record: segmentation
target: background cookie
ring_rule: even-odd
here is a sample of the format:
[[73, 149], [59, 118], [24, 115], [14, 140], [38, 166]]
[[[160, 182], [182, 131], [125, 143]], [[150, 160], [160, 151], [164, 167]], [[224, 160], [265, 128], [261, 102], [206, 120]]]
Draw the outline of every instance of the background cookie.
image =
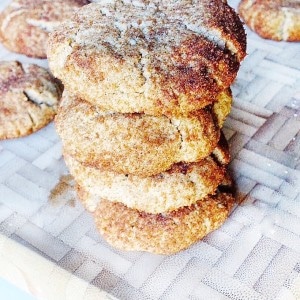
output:
[[105, 110], [124, 113], [140, 112], [152, 115], [166, 115], [170, 116], [186, 114], [193, 110], [197, 110], [216, 100], [217, 95], [231, 84], [235, 78], [241, 61], [245, 55], [246, 39], [242, 24], [237, 15], [226, 3], [217, 0], [189, 1], [142, 1], [136, 2], [116, 0], [114, 1], [101, 1], [87, 5], [78, 10], [75, 16], [60, 26], [49, 38], [48, 56], [50, 68], [55, 76], [61, 79], [68, 90]]
[[[93, 216], [94, 216], [97, 228], [106, 240], [115, 247], [124, 250], [147, 251], [159, 254], [171, 254], [179, 251], [185, 249], [222, 225], [227, 218], [235, 203], [234, 198], [230, 192], [223, 192], [221, 186], [216, 195], [207, 197], [190, 206], [183, 207], [171, 212], [162, 214], [150, 214], [129, 208], [120, 203], [116, 203], [105, 200], [100, 201]], [[79, 185], [78, 190], [79, 197], [84, 200], [89, 195]]]
[[182, 206], [188, 206], [202, 199], [209, 194], [213, 194], [225, 175], [225, 169], [224, 162], [228, 163], [229, 153], [228, 149], [219, 150], [226, 152], [220, 160], [215, 160], [210, 156], [197, 163], [189, 163], [191, 164], [179, 163], [174, 165], [167, 171], [153, 176], [145, 177], [130, 175], [119, 174], [109, 171], [104, 171], [94, 168], [85, 166], [66, 154], [64, 156], [67, 165], [76, 182], [86, 191], [89, 193], [89, 200], [84, 204], [89, 211], [94, 211], [100, 199], [105, 199], [109, 201], [122, 203], [129, 207], [150, 213], [160, 213], [176, 209]]
[[295, 0], [241, 0], [238, 9], [240, 15], [249, 27], [263, 38], [279, 41], [300, 41], [300, 0]]
[[[56, 120], [57, 133], [61, 136], [65, 152], [72, 156], [80, 162], [104, 170], [108, 170], [124, 174], [133, 174], [143, 176], [149, 176], [160, 173], [170, 168], [176, 162], [195, 162], [209, 155], [217, 145], [220, 135], [220, 130], [211, 108], [202, 109], [191, 113], [186, 117], [169, 118], [165, 116], [153, 116], [142, 114], [131, 114], [109, 113], [101, 111], [98, 107], [92, 105], [65, 92], [61, 104]], [[227, 113], [227, 109], [218, 109], [215, 117], [224, 120], [223, 114]], [[231, 101], [224, 101], [224, 107], [230, 107]], [[223, 96], [221, 101], [229, 96]]]
[[41, 58], [46, 58], [46, 49], [48, 38], [48, 34], [63, 21], [69, 18], [73, 14], [74, 10], [88, 3], [88, 0], [42, 0], [38, 1], [34, 0], [14, 0], [7, 8], [0, 13], [0, 42], [11, 51], [27, 55], [27, 56]]
[[27, 135], [41, 128], [50, 122], [56, 114], [58, 103], [61, 97], [62, 91], [62, 86], [52, 77], [48, 71], [36, 65], [24, 64], [14, 61], [10, 62], [0, 62], [0, 139], [5, 139], [18, 137]]

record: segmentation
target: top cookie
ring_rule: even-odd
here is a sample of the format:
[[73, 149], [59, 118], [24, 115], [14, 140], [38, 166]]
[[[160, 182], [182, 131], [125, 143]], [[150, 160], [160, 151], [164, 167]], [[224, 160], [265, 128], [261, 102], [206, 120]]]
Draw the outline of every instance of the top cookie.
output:
[[56, 113], [58, 104], [62, 93], [62, 87], [58, 81], [45, 69], [36, 65], [28, 64], [22, 64], [16, 61], [6, 62], [4, 61], [0, 63], [0, 140], [24, 136], [36, 131], [49, 123], [54, 117]]
[[67, 89], [104, 110], [125, 113], [139, 112], [154, 115], [181, 115], [201, 108], [214, 101], [218, 93], [228, 87], [236, 76], [241, 60], [245, 57], [246, 37], [242, 24], [234, 10], [222, 1], [214, 0], [191, 1], [186, 0], [165, 2], [156, 0], [127, 1], [113, 0], [89, 4], [78, 10], [73, 18], [65, 22], [50, 35], [48, 51], [49, 66], [54, 75], [62, 80]]
[[242, 0], [239, 5], [238, 9], [241, 16], [249, 27], [263, 38], [279, 41], [300, 41], [300, 0], [294, 0]]
[[46, 48], [49, 32], [53, 31], [56, 26], [73, 14], [74, 10], [90, 2], [86, 0], [15, 0], [11, 2], [11, 4], [2, 11], [0, 15], [0, 42], [11, 51], [27, 55], [27, 56], [41, 58], [46, 58]]

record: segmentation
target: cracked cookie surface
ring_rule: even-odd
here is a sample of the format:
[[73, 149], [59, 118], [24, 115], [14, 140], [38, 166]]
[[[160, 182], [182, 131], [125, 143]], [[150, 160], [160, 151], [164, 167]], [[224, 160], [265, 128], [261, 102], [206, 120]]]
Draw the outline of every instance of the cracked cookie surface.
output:
[[46, 58], [46, 49], [49, 32], [51, 32], [63, 21], [70, 17], [77, 8], [89, 3], [87, 0], [33, 0], [13, 0], [0, 14], [0, 42], [11, 51], [27, 55], [27, 56], [41, 58]]
[[242, 0], [239, 5], [238, 10], [240, 15], [247, 25], [255, 32], [263, 38], [270, 39], [277, 41], [300, 41], [300, 1], [298, 0]]
[[62, 91], [62, 85], [45, 69], [36, 65], [28, 64], [22, 64], [16, 61], [7, 62], [3, 61], [0, 65], [0, 139], [6, 139], [24, 136], [34, 132], [48, 124], [54, 117], [57, 111], [58, 103], [61, 97]]
[[[235, 204], [235, 199], [232, 194], [231, 190], [231, 186], [222, 183], [219, 187], [216, 195], [210, 195], [199, 201], [189, 206], [182, 207], [167, 213], [151, 214], [128, 208], [124, 204], [101, 200], [93, 214], [97, 228], [107, 242], [115, 247], [123, 250], [146, 251], [159, 254], [172, 254], [187, 248], [204, 237], [212, 231], [220, 227], [225, 221], [233, 208]], [[78, 186], [78, 194], [83, 203], [88, 196], [88, 194], [82, 187]]]
[[48, 51], [49, 66], [55, 76], [61, 79], [68, 90], [104, 110], [125, 113], [137, 112], [152, 115], [160, 115], [175, 116], [187, 114], [191, 111], [200, 109], [215, 101], [217, 95], [231, 84], [235, 78], [241, 61], [245, 57], [246, 37], [242, 24], [235, 12], [225, 2], [204, 0], [200, 1], [185, 0], [164, 2], [160, 1], [126, 1], [117, 0], [113, 1], [99, 1], [80, 8], [72, 19], [65, 22], [50, 35]]
[[84, 204], [89, 211], [94, 211], [98, 203], [103, 199], [114, 202], [120, 202], [131, 208], [150, 213], [160, 213], [173, 210], [183, 206], [188, 206], [204, 198], [209, 194], [214, 194], [218, 186], [224, 178], [227, 164], [229, 163], [229, 154], [228, 145], [220, 143], [214, 151], [212, 156], [208, 156], [199, 162], [195, 163], [178, 163], [173, 165], [166, 171], [153, 176], [143, 177], [135, 175], [130, 175], [120, 174], [110, 171], [106, 171], [91, 167], [86, 166], [82, 164], [68, 154], [64, 154], [65, 161], [71, 173], [76, 181], [89, 195]]
[[[61, 137], [65, 152], [83, 164], [96, 167], [102, 170], [108, 170], [123, 174], [133, 174], [141, 176], [149, 176], [160, 173], [170, 168], [176, 162], [196, 162], [210, 154], [217, 145], [220, 135], [220, 130], [217, 119], [224, 119], [222, 113], [228, 110], [220, 110], [216, 118], [211, 107], [192, 112], [187, 117], [179, 117], [153, 116], [142, 114], [124, 114], [103, 112], [100, 108], [70, 94], [65, 91], [62, 100], [56, 119], [57, 132]], [[230, 97], [228, 93], [222, 93], [226, 96], [221, 99]]]

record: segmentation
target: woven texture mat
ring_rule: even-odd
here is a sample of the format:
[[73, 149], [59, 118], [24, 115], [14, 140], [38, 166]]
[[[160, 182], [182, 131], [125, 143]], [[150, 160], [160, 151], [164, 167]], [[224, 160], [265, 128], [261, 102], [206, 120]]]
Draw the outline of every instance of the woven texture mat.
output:
[[[0, 233], [26, 246], [53, 263], [53, 269], [61, 267], [92, 285], [100, 288], [121, 299], [300, 299], [300, 102], [300, 43], [288, 43], [263, 40], [248, 30], [248, 55], [243, 63], [232, 89], [235, 101], [230, 115], [226, 122], [224, 131], [231, 147], [232, 161], [230, 167], [236, 182], [239, 199], [244, 201], [233, 212], [224, 225], [188, 250], [172, 256], [161, 256], [138, 252], [121, 252], [110, 247], [97, 233], [91, 217], [77, 201], [72, 180], [62, 158], [60, 141], [52, 124], [36, 133], [24, 138], [0, 142]], [[0, 60], [18, 59], [23, 62], [34, 62], [47, 67], [47, 61], [29, 59], [24, 56], [12, 54], [0, 46]], [[1, 9], [10, 1], [1, 1]], [[239, 1], [229, 1], [234, 8]]]

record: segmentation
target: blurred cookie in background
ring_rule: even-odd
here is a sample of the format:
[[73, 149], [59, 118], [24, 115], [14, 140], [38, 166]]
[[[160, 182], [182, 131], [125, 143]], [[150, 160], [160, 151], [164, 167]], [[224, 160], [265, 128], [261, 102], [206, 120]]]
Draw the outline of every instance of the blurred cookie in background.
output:
[[298, 0], [242, 0], [239, 5], [238, 10], [239, 14], [246, 24], [251, 29], [263, 38], [278, 41], [300, 41], [300, 1]]
[[55, 116], [60, 98], [62, 94], [62, 85], [45, 69], [36, 65], [30, 64], [22, 64], [16, 61], [6, 62], [4, 61], [0, 63], [0, 140], [21, 137], [34, 132], [48, 124]]
[[88, 0], [34, 0], [13, 0], [0, 14], [0, 42], [8, 49], [14, 52], [37, 58], [46, 58], [46, 49], [48, 38], [48, 34], [54, 30], [61, 22], [69, 18], [77, 8], [89, 3]]

